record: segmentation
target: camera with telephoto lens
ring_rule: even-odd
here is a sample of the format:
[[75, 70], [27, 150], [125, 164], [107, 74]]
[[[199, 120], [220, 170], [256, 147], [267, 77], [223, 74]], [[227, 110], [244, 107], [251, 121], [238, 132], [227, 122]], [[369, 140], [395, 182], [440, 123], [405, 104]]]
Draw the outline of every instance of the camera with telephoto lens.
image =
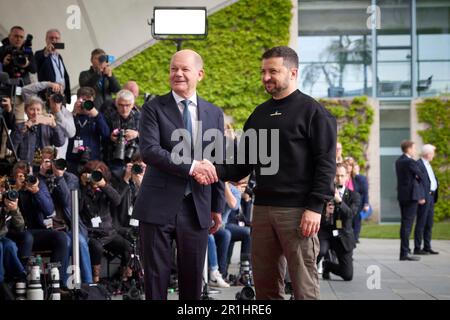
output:
[[81, 105], [82, 109], [88, 111], [92, 110], [95, 106], [94, 102], [90, 100], [86, 100], [84, 101], [83, 101]]
[[87, 173], [87, 179], [90, 184], [91, 182], [91, 184], [100, 182], [103, 178], [103, 176], [102, 172], [98, 170], [95, 170], [90, 173]]
[[115, 129], [113, 133], [118, 136], [117, 137], [117, 141], [113, 152], [113, 159], [116, 160], [120, 160], [129, 162], [134, 154], [138, 147], [137, 143], [134, 139], [128, 142], [125, 137], [125, 134], [126, 130], [124, 129]]
[[132, 173], [138, 175], [143, 173], [144, 172], [144, 168], [139, 164], [135, 163], [137, 164], [133, 164], [131, 170]]

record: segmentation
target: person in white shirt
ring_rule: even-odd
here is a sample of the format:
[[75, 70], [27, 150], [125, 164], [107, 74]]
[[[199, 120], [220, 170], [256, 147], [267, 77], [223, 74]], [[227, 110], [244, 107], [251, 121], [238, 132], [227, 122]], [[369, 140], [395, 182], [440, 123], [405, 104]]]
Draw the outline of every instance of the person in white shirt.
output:
[[[438, 252], [433, 250], [431, 246], [432, 231], [434, 215], [434, 206], [438, 199], [438, 181], [435, 175], [432, 167], [430, 163], [433, 159], [435, 155], [435, 151], [436, 147], [430, 144], [425, 144], [422, 149], [422, 157], [417, 162], [419, 168], [422, 172], [424, 177], [423, 182], [426, 200], [424, 204], [418, 206], [417, 217], [414, 235], [414, 243], [415, 245], [414, 254], [428, 255], [429, 254], [438, 254]], [[422, 238], [424, 243], [423, 248], [422, 247]]]

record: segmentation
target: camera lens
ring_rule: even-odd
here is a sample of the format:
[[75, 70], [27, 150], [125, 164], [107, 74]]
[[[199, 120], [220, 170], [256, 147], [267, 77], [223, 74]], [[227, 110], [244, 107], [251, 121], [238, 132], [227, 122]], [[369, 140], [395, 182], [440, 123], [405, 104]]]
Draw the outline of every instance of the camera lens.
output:
[[16, 201], [19, 197], [19, 193], [15, 190], [9, 190], [8, 192], [7, 190], [6, 196], [8, 200], [12, 201]]
[[26, 182], [33, 185], [35, 185], [38, 181], [38, 180], [35, 176], [31, 175], [29, 175], [28, 177], [27, 175]]
[[85, 110], [89, 111], [93, 109], [94, 107], [94, 102], [90, 100], [87, 100], [82, 103], [82, 108]]
[[102, 55], [98, 57], [98, 59], [99, 63], [103, 63], [108, 61], [108, 59], [107, 55]]
[[103, 179], [103, 175], [101, 171], [96, 170], [91, 173], [91, 178], [92, 182], [98, 182], [102, 180]]
[[141, 165], [137, 164], [133, 164], [132, 169], [131, 167], [131, 171], [132, 173], [138, 175], [136, 174], [141, 174], [143, 173], [143, 169]]

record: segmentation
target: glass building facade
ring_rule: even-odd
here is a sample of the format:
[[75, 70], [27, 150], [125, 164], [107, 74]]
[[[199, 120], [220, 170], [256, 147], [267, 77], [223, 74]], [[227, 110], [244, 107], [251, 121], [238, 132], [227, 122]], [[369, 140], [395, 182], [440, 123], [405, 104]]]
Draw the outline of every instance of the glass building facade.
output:
[[450, 0], [370, 0], [340, 1], [298, 0], [298, 52], [300, 59], [299, 89], [316, 98], [328, 97], [332, 98], [366, 95], [379, 100], [380, 138], [380, 213], [382, 222], [392, 222], [399, 221], [399, 208], [396, 199], [396, 184], [394, 168], [394, 162], [401, 153], [399, 145], [403, 139], [410, 139], [411, 102], [414, 98], [447, 94], [450, 90]]

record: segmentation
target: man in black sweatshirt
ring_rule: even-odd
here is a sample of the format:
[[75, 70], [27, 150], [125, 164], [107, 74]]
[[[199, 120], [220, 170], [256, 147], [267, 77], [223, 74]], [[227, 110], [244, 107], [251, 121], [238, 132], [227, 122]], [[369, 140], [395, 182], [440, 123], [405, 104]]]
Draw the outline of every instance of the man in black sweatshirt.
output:
[[[244, 126], [244, 136], [251, 136], [250, 132], [256, 132], [257, 140], [245, 145], [247, 139], [241, 138], [239, 152], [246, 150], [246, 157], [239, 159], [245, 159], [244, 163], [216, 165], [218, 176], [223, 180], [238, 181], [255, 170], [256, 176], [255, 201], [252, 226], [252, 261], [255, 287], [257, 299], [283, 299], [283, 289], [286, 260], [296, 299], [319, 299], [319, 284], [316, 261], [320, 249], [317, 233], [320, 227], [321, 216], [326, 204], [334, 195], [333, 183], [336, 169], [336, 120], [325, 108], [312, 98], [297, 90], [298, 57], [295, 51], [288, 47], [276, 47], [265, 52], [262, 58], [262, 81], [266, 90], [273, 97], [256, 108]], [[271, 153], [271, 157], [276, 158], [277, 164], [271, 163], [270, 167], [278, 166], [276, 172], [271, 172], [263, 154], [265, 146]], [[260, 148], [256, 161], [249, 161], [248, 149], [255, 149], [256, 144]], [[262, 140], [264, 129], [271, 138]]]

